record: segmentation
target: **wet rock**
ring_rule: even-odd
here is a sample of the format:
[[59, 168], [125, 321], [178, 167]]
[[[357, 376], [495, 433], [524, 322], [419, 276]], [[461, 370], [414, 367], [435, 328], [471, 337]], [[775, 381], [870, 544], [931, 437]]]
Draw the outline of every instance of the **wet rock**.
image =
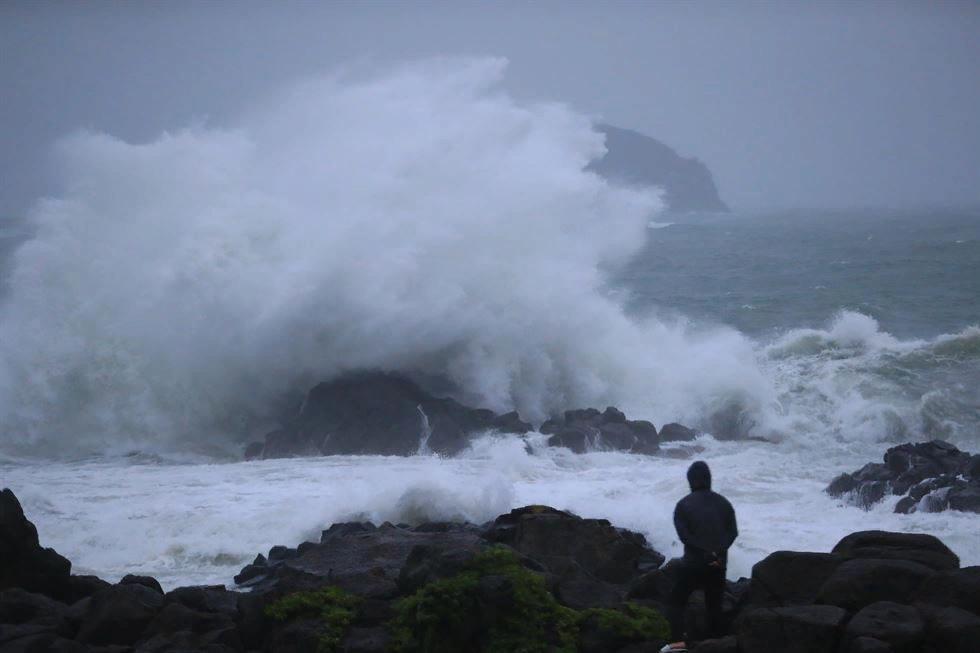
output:
[[159, 582], [155, 578], [148, 576], [127, 574], [119, 582], [120, 585], [135, 584], [142, 585], [156, 591], [162, 595], [164, 592]]
[[805, 651], [809, 653], [835, 653], [841, 630], [848, 615], [844, 609], [829, 605], [796, 605], [770, 608], [749, 608], [735, 622], [736, 636], [741, 650], [747, 653], [780, 653], [790, 651]]
[[980, 566], [972, 566], [959, 569], [949, 569], [935, 574], [925, 580], [914, 596], [915, 601], [938, 606], [951, 606], [966, 610], [980, 616]]
[[831, 553], [779, 551], [771, 554], [753, 566], [747, 600], [749, 604], [759, 606], [779, 606], [809, 604], [814, 602], [821, 587], [848, 558], [844, 556]]
[[940, 540], [933, 535], [921, 533], [905, 533], [876, 530], [853, 532], [840, 540], [833, 549], [832, 553], [850, 558], [867, 558], [915, 561], [937, 571], [960, 568], [959, 557]]
[[146, 627], [154, 618], [163, 606], [164, 598], [163, 594], [142, 584], [112, 585], [90, 597], [77, 638], [82, 643], [97, 645], [130, 645], [135, 644]]
[[855, 472], [842, 474], [832, 480], [825, 490], [830, 496], [843, 498], [855, 505], [867, 509], [890, 495], [900, 495], [894, 511], [907, 514], [915, 511], [940, 512], [948, 509], [969, 512], [980, 512], [980, 466], [977, 455], [973, 456], [940, 439], [927, 442], [909, 443], [890, 448], [885, 452], [882, 463], [869, 463]]
[[594, 408], [566, 411], [561, 419], [552, 419], [542, 424], [540, 432], [549, 436], [548, 446], [568, 448], [575, 453], [582, 453], [599, 450], [612, 450], [643, 454], [653, 454], [659, 450], [659, 438], [655, 426], [647, 420], [627, 420], [624, 414], [614, 407], [607, 407], [603, 413]]
[[838, 566], [827, 580], [820, 588], [815, 599], [815, 603], [839, 606], [850, 612], [855, 612], [875, 602], [888, 600], [904, 603], [908, 602], [920, 588], [925, 580], [936, 572], [925, 565], [905, 560], [888, 560], [869, 558], [856, 558], [845, 562]]
[[940, 607], [924, 605], [917, 605], [925, 621], [925, 635], [922, 650], [927, 653], [975, 653], [980, 637], [980, 616], [955, 607]]
[[911, 606], [888, 601], [879, 601], [863, 608], [854, 615], [846, 626], [845, 637], [848, 641], [864, 637], [872, 638], [889, 644], [896, 653], [914, 653], [919, 650], [924, 637], [925, 623], [918, 610]]
[[0, 590], [11, 588], [20, 588], [59, 600], [67, 598], [70, 593], [71, 563], [53, 549], [41, 547], [36, 526], [26, 518], [19, 500], [10, 489], [4, 488], [0, 493]]
[[698, 435], [697, 431], [686, 426], [676, 423], [669, 423], [661, 427], [660, 434], [660, 442], [680, 441], [693, 441]]

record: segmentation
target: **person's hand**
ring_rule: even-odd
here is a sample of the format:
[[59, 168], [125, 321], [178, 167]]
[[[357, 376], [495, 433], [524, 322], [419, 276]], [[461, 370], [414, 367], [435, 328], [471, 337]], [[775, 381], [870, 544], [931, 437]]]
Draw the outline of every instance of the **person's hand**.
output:
[[713, 552], [710, 556], [710, 560], [709, 561], [708, 566], [717, 568], [721, 567], [721, 559], [718, 554]]

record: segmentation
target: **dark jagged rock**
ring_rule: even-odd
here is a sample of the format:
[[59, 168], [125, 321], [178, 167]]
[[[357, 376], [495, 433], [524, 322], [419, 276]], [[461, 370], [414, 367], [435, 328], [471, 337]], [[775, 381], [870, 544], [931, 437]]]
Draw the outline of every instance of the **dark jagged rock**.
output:
[[[294, 456], [371, 454], [382, 455], [412, 455], [423, 451], [443, 455], [454, 455], [465, 449], [473, 435], [489, 431], [522, 436], [534, 428], [515, 412], [497, 414], [490, 410], [470, 408], [451, 398], [434, 396], [410, 379], [400, 374], [363, 370], [317, 385], [309, 393], [295, 417], [286, 425], [267, 434], [263, 442], [251, 442], [245, 449], [245, 460]], [[630, 420], [617, 408], [610, 406], [602, 412], [593, 408], [566, 411], [562, 417], [547, 420], [540, 428], [541, 433], [550, 435], [547, 445], [565, 447], [577, 453], [593, 450], [613, 450], [641, 454], [655, 454], [660, 449], [656, 427], [647, 420]], [[687, 437], [688, 428], [675, 423], [673, 432], [680, 437]]]
[[670, 212], [728, 212], [728, 208], [720, 198], [712, 176], [706, 165], [697, 159], [681, 157], [671, 148], [650, 137], [631, 130], [601, 124], [595, 127], [605, 135], [607, 152], [604, 156], [589, 164], [589, 168], [611, 181], [636, 185], [658, 187], [664, 189], [664, 200]]
[[375, 371], [363, 371], [319, 384], [310, 391], [297, 416], [285, 427], [268, 434], [262, 447], [255, 443], [247, 447], [248, 458], [317, 455], [375, 454], [384, 455], [410, 455], [418, 452], [422, 443], [433, 453], [452, 455], [464, 449], [471, 434], [491, 430], [507, 433], [526, 433], [533, 428], [515, 413], [499, 415], [488, 410], [469, 408], [450, 398], [437, 398], [403, 375]]
[[895, 507], [895, 512], [908, 513], [917, 511], [938, 512], [946, 509], [980, 513], [980, 455], [972, 455], [961, 451], [951, 444], [940, 440], [926, 442], [908, 443], [890, 448], [885, 452], [882, 463], [869, 463], [855, 472], [841, 474], [828, 485], [826, 492], [832, 496], [845, 498], [854, 504], [866, 509], [890, 495], [901, 496]]
[[547, 420], [540, 428], [541, 434], [550, 435], [547, 445], [567, 448], [576, 453], [581, 453], [594, 450], [615, 450], [643, 454], [653, 454], [659, 450], [659, 440], [655, 426], [647, 420], [627, 420], [624, 414], [614, 407], [607, 407], [603, 413], [594, 408], [566, 411], [562, 418]]
[[0, 590], [17, 587], [60, 600], [70, 594], [71, 574], [71, 563], [52, 549], [40, 547], [37, 529], [25, 516], [20, 502], [10, 489], [4, 488], [0, 493]]

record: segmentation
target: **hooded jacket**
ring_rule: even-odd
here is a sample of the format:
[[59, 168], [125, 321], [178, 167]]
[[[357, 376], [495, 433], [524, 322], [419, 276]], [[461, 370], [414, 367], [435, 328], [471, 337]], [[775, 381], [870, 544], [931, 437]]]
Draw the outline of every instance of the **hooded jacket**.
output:
[[738, 536], [735, 512], [730, 502], [723, 496], [711, 490], [711, 473], [707, 464], [698, 460], [689, 467], [687, 476], [691, 492], [677, 503], [674, 513], [674, 524], [678, 535], [684, 546], [684, 563], [696, 566], [706, 566], [717, 554], [724, 568], [727, 564], [727, 551]]

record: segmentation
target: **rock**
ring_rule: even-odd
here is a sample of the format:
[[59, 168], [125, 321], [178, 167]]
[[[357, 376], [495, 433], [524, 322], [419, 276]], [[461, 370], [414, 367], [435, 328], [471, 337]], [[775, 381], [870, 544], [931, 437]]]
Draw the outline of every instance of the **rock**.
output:
[[498, 517], [483, 533], [489, 541], [507, 544], [523, 555], [541, 563], [555, 576], [559, 598], [567, 605], [578, 608], [599, 605], [609, 606], [622, 601], [628, 590], [628, 583], [642, 573], [656, 569], [664, 562], [664, 556], [649, 547], [641, 534], [613, 527], [607, 520], [585, 519], [544, 506], [527, 506]]
[[607, 407], [604, 413], [592, 408], [566, 411], [561, 419], [551, 419], [542, 424], [539, 432], [550, 436], [546, 444], [552, 447], [565, 447], [576, 453], [583, 453], [596, 450], [614, 450], [642, 454], [653, 454], [659, 450], [659, 440], [655, 426], [647, 420], [627, 420], [622, 412], [614, 407]]
[[676, 441], [692, 441], [699, 435], [695, 430], [683, 425], [676, 423], [668, 423], [661, 428], [660, 433], [660, 438], [661, 442]]
[[69, 604], [73, 604], [82, 599], [91, 596], [100, 590], [112, 585], [108, 582], [93, 575], [71, 575], [68, 585], [67, 594], [64, 598], [65, 602]]
[[867, 558], [905, 560], [919, 563], [938, 571], [959, 568], [960, 562], [958, 556], [935, 536], [921, 533], [906, 533], [872, 530], [852, 533], [841, 539], [832, 550], [832, 553], [851, 558]]
[[[405, 376], [378, 371], [359, 371], [319, 384], [311, 389], [298, 415], [287, 425], [266, 435], [261, 454], [265, 458], [301, 455], [337, 455], [356, 454], [411, 455], [419, 450], [423, 433], [428, 433], [426, 444], [429, 451], [446, 455], [456, 454], [467, 446], [469, 435], [490, 429], [508, 433], [527, 433], [532, 425], [522, 421], [516, 413], [497, 415], [491, 411], [466, 407], [453, 399], [436, 397]], [[259, 456], [259, 446], [250, 445], [249, 455]]]
[[771, 554], [753, 566], [747, 600], [750, 605], [775, 606], [810, 604], [814, 602], [820, 589], [832, 575], [848, 558], [843, 555], [830, 553], [779, 551]]
[[119, 581], [119, 585], [134, 584], [142, 585], [154, 590], [162, 595], [164, 594], [163, 590], [159, 582], [154, 578], [149, 576], [145, 576], [128, 574]]
[[369, 628], [353, 627], [348, 632], [343, 642], [341, 650], [345, 653], [386, 653], [391, 650], [389, 634], [386, 629], [377, 627]]
[[315, 590], [328, 585], [336, 585], [364, 599], [391, 599], [399, 594], [397, 582], [410, 554], [417, 545], [431, 546], [433, 550], [466, 551], [486, 546], [474, 525], [467, 529], [429, 533], [394, 528], [366, 530], [342, 528], [328, 530], [322, 537], [322, 543], [310, 543], [294, 556], [281, 559], [267, 567], [264, 576], [251, 585], [252, 594], [281, 594], [303, 590]]
[[928, 577], [923, 583], [914, 596], [915, 601], [938, 606], [951, 606], [966, 610], [980, 617], [980, 566], [973, 566], [965, 568], [945, 570]]
[[830, 496], [846, 498], [851, 503], [866, 509], [880, 501], [889, 494], [901, 496], [895, 507], [896, 512], [907, 514], [916, 511], [937, 512], [949, 509], [970, 512], [980, 512], [980, 479], [977, 475], [980, 465], [976, 458], [941, 440], [927, 442], [907, 443], [888, 449], [883, 456], [883, 463], [869, 463], [855, 472], [842, 474], [834, 479], [825, 490]]
[[64, 638], [52, 633], [30, 635], [14, 639], [2, 644], [4, 653], [91, 653], [81, 643]]
[[52, 549], [41, 548], [36, 527], [25, 516], [20, 502], [10, 489], [4, 488], [0, 493], [0, 590], [19, 587], [31, 592], [42, 594], [61, 601], [70, 594], [71, 563]]
[[398, 589], [403, 594], [412, 594], [422, 587], [437, 579], [452, 576], [462, 571], [482, 547], [478, 546], [455, 547], [450, 543], [418, 544], [413, 547], [400, 570], [397, 580]]
[[839, 606], [850, 612], [855, 612], [875, 602], [882, 601], [908, 602], [919, 589], [927, 578], [936, 572], [925, 565], [905, 560], [893, 560], [866, 558], [858, 558], [844, 562], [836, 568], [830, 577], [820, 588], [815, 599], [815, 603]]
[[694, 646], [690, 649], [690, 653], [738, 653], [739, 650], [736, 636], [726, 636], [720, 638], [704, 640]]
[[229, 591], [222, 586], [191, 586], [177, 588], [165, 594], [165, 605], [176, 603], [199, 612], [225, 615], [235, 620], [238, 616], [238, 600], [241, 593]]
[[641, 573], [659, 568], [666, 559], [663, 555], [650, 547], [642, 534], [615, 527], [606, 519], [584, 519], [566, 512], [543, 506], [525, 506], [497, 518], [483, 534], [488, 540], [507, 544], [522, 554], [543, 563], [549, 569], [566, 566], [566, 562], [576, 562], [593, 578], [618, 585], [626, 583]]
[[842, 650], [848, 653], [894, 653], [893, 647], [886, 642], [870, 637], [858, 637], [850, 641], [849, 646]]
[[888, 643], [896, 653], [914, 653], [919, 650], [924, 637], [925, 623], [918, 610], [911, 606], [888, 601], [879, 601], [863, 608], [852, 617], [845, 629], [845, 637], [849, 640], [865, 637]]
[[824, 605], [795, 605], [770, 608], [749, 608], [738, 617], [735, 624], [736, 636], [741, 650], [746, 653], [835, 653], [842, 625], [847, 616], [846, 611], [836, 606]]
[[164, 605], [164, 597], [161, 593], [142, 584], [111, 585], [90, 597], [77, 638], [82, 643], [97, 645], [131, 645], [136, 643], [143, 632]]
[[173, 602], [164, 606], [155, 616], [142, 634], [141, 639], [154, 638], [164, 639], [169, 635], [179, 632], [187, 632], [195, 635], [198, 646], [206, 636], [212, 643], [219, 639], [228, 648], [239, 651], [245, 650], [234, 620], [227, 615], [201, 612], [189, 608], [177, 602]]
[[670, 211], [675, 212], [704, 211], [713, 212], [728, 212], [727, 208], [720, 198], [711, 174], [707, 167], [699, 160], [681, 157], [669, 147], [641, 133], [605, 124], [597, 124], [596, 129], [605, 135], [607, 151], [605, 155], [591, 162], [586, 168], [614, 182], [662, 188], [664, 192], [664, 201]]
[[923, 653], [975, 653], [977, 649], [977, 644], [980, 640], [980, 616], [955, 607], [942, 607], [918, 605], [926, 624], [925, 638], [922, 649]]
[[263, 456], [265, 446], [263, 442], [251, 442], [246, 447], [244, 454], [244, 459], [247, 461], [262, 458]]
[[18, 625], [33, 622], [40, 622], [48, 624], [59, 624], [67, 619], [69, 607], [65, 604], [43, 595], [34, 593], [18, 588], [12, 588], [0, 592], [0, 624], [9, 625]]

